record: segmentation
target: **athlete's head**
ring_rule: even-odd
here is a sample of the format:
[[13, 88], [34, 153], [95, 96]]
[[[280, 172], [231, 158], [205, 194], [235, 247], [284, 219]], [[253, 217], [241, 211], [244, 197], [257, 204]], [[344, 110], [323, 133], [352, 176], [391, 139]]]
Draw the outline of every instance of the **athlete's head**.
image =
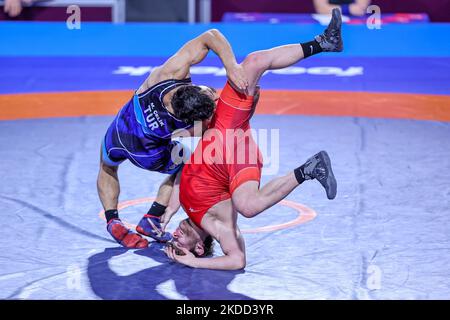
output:
[[178, 227], [173, 234], [173, 241], [172, 241], [176, 248], [184, 248], [192, 252], [195, 256], [200, 257], [211, 255], [213, 251], [213, 238], [200, 230], [198, 227], [195, 227], [188, 217], [187, 219], [181, 221]]
[[186, 122], [187, 123], [192, 123], [195, 121], [202, 121], [210, 118], [215, 110], [215, 101], [219, 99], [215, 89], [205, 86], [200, 86], [188, 85], [179, 87], [172, 96], [171, 105], [177, 118]]

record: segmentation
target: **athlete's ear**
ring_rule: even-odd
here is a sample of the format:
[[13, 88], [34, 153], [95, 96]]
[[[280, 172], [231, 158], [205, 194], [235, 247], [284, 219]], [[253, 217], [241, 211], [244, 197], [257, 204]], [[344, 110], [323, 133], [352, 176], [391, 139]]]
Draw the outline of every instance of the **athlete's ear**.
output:
[[203, 255], [205, 251], [204, 245], [202, 241], [198, 241], [195, 246], [194, 249], [195, 252], [197, 256], [203, 256]]

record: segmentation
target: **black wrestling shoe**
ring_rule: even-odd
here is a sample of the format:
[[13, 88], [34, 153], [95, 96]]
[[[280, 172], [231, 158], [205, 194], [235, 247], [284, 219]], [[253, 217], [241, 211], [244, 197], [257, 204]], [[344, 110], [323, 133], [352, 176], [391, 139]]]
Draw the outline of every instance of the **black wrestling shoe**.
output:
[[332, 200], [336, 197], [337, 189], [337, 183], [332, 170], [331, 163], [330, 159], [326, 151], [322, 151], [307, 160], [303, 166], [303, 175], [305, 180], [317, 179], [320, 183], [325, 189], [327, 194], [328, 199]]
[[342, 22], [342, 18], [340, 10], [336, 8], [332, 10], [332, 18], [327, 28], [324, 33], [315, 37], [316, 42], [317, 41], [324, 52], [339, 52], [343, 51], [343, 43], [341, 33]]

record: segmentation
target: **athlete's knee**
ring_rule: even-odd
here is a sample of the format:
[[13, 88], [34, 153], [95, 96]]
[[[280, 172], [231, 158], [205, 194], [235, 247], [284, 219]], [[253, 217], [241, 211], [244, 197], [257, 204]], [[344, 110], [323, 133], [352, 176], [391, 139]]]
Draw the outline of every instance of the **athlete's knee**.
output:
[[107, 173], [109, 175], [116, 175], [118, 171], [118, 166], [113, 166], [106, 164], [102, 159], [100, 162], [100, 171], [103, 172]]
[[267, 58], [267, 56], [264, 51], [256, 51], [251, 53], [246, 57], [242, 63], [243, 66], [247, 73], [248, 72], [263, 73], [269, 66], [269, 61]]
[[253, 204], [245, 204], [238, 210], [244, 217], [249, 218], [251, 218], [257, 215], [261, 212], [258, 206]]
[[248, 55], [245, 59], [241, 64], [243, 68], [249, 84], [247, 91], [248, 95], [254, 95], [259, 80], [264, 73], [270, 66], [270, 62], [267, 58], [267, 56], [264, 51], [257, 51]]
[[260, 200], [259, 185], [258, 181], [248, 181], [238, 186], [234, 191], [232, 195], [232, 199], [233, 205], [237, 211], [245, 217], [250, 218], [255, 216], [262, 211], [262, 201]]

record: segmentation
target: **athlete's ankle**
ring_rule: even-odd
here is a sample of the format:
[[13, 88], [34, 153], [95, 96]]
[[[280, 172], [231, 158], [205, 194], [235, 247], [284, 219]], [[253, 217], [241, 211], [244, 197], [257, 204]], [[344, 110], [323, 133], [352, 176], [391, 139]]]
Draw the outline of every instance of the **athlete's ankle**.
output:
[[105, 213], [106, 222], [108, 223], [112, 220], [115, 219], [119, 219], [118, 210], [116, 209], [109, 209], [111, 210], [106, 210]]
[[300, 44], [303, 50], [304, 58], [306, 58], [319, 53], [323, 52], [323, 50], [318, 42], [315, 39], [309, 42], [303, 43]]
[[150, 209], [149, 209], [147, 214], [152, 216], [155, 217], [159, 217], [163, 215], [164, 214], [167, 207], [167, 206], [162, 205], [156, 201], [154, 201]]

